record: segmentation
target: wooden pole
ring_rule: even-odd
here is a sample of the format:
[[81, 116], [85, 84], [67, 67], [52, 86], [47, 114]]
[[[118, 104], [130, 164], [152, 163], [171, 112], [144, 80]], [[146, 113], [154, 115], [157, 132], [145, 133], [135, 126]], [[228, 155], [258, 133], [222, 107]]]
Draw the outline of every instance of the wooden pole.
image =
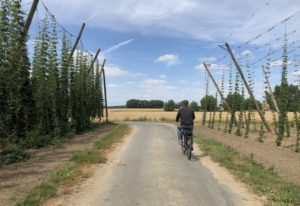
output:
[[105, 103], [106, 119], [106, 123], [108, 123], [108, 112], [107, 97], [106, 85], [105, 72], [104, 68], [106, 61], [106, 59], [104, 59], [102, 66], [101, 71], [103, 74], [103, 79], [104, 89]]
[[243, 73], [237, 61], [234, 56], [232, 51], [228, 43], [225, 43], [226, 48], [230, 55], [232, 60], [236, 67], [244, 83], [251, 98], [254, 102], [257, 110], [265, 126], [268, 131], [268, 132], [272, 132], [270, 127], [266, 120], [264, 115], [255, 98], [252, 91], [251, 90]]
[[82, 33], [85, 27], [85, 23], [84, 22], [81, 26], [81, 28], [79, 32], [75, 42], [71, 51], [69, 55], [68, 62], [68, 66], [73, 56], [75, 49], [76, 49], [80, 39], [82, 35]]
[[267, 73], [265, 69], [265, 68], [269, 68], [269, 64], [265, 65], [263, 65], [262, 68], [264, 73], [265, 79], [267, 83], [268, 87], [271, 97], [273, 103], [276, 111], [279, 117], [279, 110], [278, 105], [275, 98], [270, 84], [269, 79], [267, 75]]
[[[217, 83], [213, 77], [206, 63], [203, 63], [204, 67], [206, 70], [208, 74], [216, 88], [223, 102], [227, 108], [230, 113], [232, 114], [232, 111], [227, 101], [224, 97], [220, 89], [219, 88]], [[237, 121], [235, 116], [233, 116], [234, 120], [235, 123], [237, 127], [239, 126], [239, 122]]]
[[39, 0], [34, 0], [32, 4], [31, 9], [29, 13], [26, 21], [24, 27], [24, 34], [27, 34], [31, 24], [33, 17], [39, 2]]
[[88, 71], [88, 74], [91, 72], [94, 67], [94, 64], [96, 61], [100, 52], [100, 49], [98, 49], [95, 55], [90, 67]]

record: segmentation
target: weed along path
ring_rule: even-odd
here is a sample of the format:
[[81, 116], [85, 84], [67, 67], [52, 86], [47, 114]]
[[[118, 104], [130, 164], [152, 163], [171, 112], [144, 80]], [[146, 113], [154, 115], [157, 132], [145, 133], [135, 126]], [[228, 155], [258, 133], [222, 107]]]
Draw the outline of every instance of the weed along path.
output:
[[196, 147], [191, 161], [187, 160], [186, 156], [182, 154], [181, 149], [177, 142], [175, 126], [170, 124], [142, 122], [130, 122], [133, 132], [123, 143], [118, 145], [108, 156], [108, 160], [107, 164], [98, 166], [95, 170], [94, 175], [83, 184], [76, 187], [70, 193], [49, 201], [44, 205], [64, 205], [119, 206], [130, 206], [139, 205], [143, 206], [164, 205], [215, 206], [230, 205], [234, 206], [251, 205], [256, 206], [263, 205], [263, 200], [257, 196], [250, 193], [244, 185], [235, 181], [233, 178], [225, 169], [221, 168], [207, 157]]

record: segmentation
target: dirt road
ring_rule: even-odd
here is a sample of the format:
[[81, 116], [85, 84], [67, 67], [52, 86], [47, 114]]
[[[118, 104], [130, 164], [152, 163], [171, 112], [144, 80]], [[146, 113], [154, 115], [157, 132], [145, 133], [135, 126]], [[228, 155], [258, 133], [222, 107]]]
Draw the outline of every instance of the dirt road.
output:
[[244, 185], [237, 183], [227, 171], [221, 168], [207, 157], [206, 158], [196, 146], [191, 162], [182, 153], [176, 138], [176, 130], [174, 125], [158, 123], [146, 123], [134, 122], [129, 124], [135, 128], [133, 133], [110, 157], [111, 161], [106, 166], [100, 165], [96, 170], [95, 175], [83, 185], [74, 189], [72, 193], [59, 198], [57, 200], [48, 202], [46, 205], [65, 205], [122, 206], [132, 206], [136, 205], [149, 206], [158, 205], [162, 206], [166, 205], [212, 206], [233, 205], [231, 206], [254, 205], [262, 205], [261, 199], [248, 191]]

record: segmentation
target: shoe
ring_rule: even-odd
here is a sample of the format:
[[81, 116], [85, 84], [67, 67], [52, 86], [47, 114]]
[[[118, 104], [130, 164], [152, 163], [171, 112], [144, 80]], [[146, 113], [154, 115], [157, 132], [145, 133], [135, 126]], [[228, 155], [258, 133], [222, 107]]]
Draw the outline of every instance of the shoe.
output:
[[193, 151], [193, 145], [191, 148], [191, 151]]

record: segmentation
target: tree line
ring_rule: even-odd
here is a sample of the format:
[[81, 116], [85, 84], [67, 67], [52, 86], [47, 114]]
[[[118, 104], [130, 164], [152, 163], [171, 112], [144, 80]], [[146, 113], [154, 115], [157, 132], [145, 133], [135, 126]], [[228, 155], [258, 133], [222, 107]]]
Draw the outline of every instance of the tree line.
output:
[[65, 30], [59, 41], [56, 22], [53, 16], [46, 16], [39, 24], [37, 36], [34, 41], [34, 52], [32, 58], [29, 57], [28, 50], [26, 43], [29, 37], [24, 31], [25, 14], [21, 7], [21, 1], [17, 0], [2, 0], [0, 7], [0, 150], [5, 150], [10, 144], [21, 144], [25, 147], [37, 147], [52, 141], [54, 138], [66, 136], [71, 132], [79, 133], [91, 128], [93, 119], [103, 117], [103, 106], [102, 83], [100, 75], [100, 66], [98, 62], [95, 67], [91, 68], [91, 58], [81, 51], [77, 52], [74, 58], [69, 58], [71, 43]]
[[[149, 100], [151, 101], [145, 100], [131, 99], [127, 101], [126, 106], [128, 108], [162, 108], [166, 111], [173, 111], [179, 108], [180, 103], [177, 103], [173, 100], [169, 100], [165, 102], [161, 100]], [[228, 108], [224, 105], [218, 102], [216, 97], [212, 95], [207, 95], [200, 99], [200, 105], [195, 101], [191, 101], [189, 105], [192, 110], [197, 111], [228, 111]], [[236, 108], [237, 112], [242, 108], [248, 108], [246, 109], [256, 110], [256, 106], [250, 98], [246, 98], [240, 93], [235, 92], [227, 95], [226, 100], [230, 108]], [[298, 86], [294, 85], [288, 85], [286, 90], [288, 94], [287, 101], [287, 111], [292, 112], [297, 111], [298, 105], [300, 101], [300, 91]], [[264, 102], [256, 101], [261, 108], [265, 105], [262, 104], [267, 104], [269, 106], [265, 109], [275, 110], [273, 103], [271, 99], [270, 93], [266, 92], [265, 91], [266, 101]], [[274, 91], [274, 97], [279, 103], [283, 97], [280, 92], [280, 86], [276, 85]]]

